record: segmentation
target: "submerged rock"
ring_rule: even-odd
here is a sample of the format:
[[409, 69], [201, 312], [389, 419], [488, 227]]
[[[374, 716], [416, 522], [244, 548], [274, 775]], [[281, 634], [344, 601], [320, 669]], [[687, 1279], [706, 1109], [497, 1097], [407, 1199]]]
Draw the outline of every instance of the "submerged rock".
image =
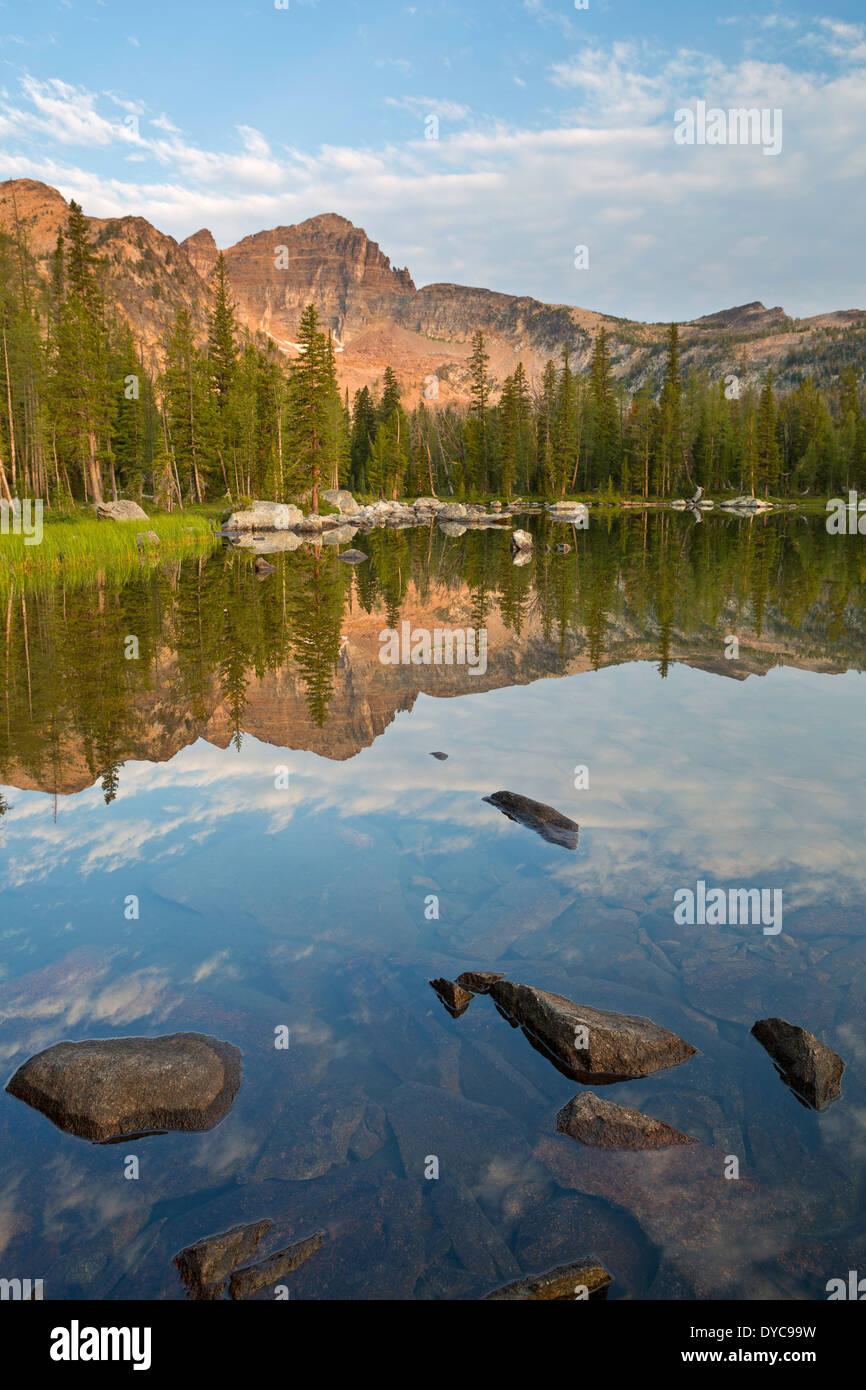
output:
[[293, 1244], [255, 1264], [239, 1270], [232, 1274], [229, 1287], [230, 1298], [237, 1301], [247, 1299], [262, 1289], [279, 1281], [296, 1269], [321, 1248], [324, 1233], [320, 1231], [308, 1238]]
[[474, 972], [470, 971], [461, 973], [457, 978], [457, 984], [477, 994], [487, 994], [492, 986], [496, 981], [506, 978], [502, 972]]
[[95, 504], [94, 510], [98, 519], [105, 520], [125, 521], [134, 520], [148, 520], [147, 514], [140, 505], [130, 500], [123, 499], [115, 501], [108, 501]]
[[590, 1258], [559, 1266], [539, 1275], [526, 1276], [484, 1296], [484, 1301], [572, 1301], [588, 1298], [606, 1298], [607, 1290], [612, 1282], [612, 1276], [601, 1262]]
[[440, 751], [434, 751], [430, 753], [430, 756], [438, 760], [443, 760], [443, 761], [448, 759], [448, 754], [444, 752]]
[[810, 1032], [781, 1018], [769, 1018], [755, 1023], [750, 1031], [770, 1055], [786, 1084], [813, 1109], [822, 1110], [840, 1095], [840, 1081], [846, 1065], [839, 1056]]
[[557, 1113], [556, 1128], [559, 1133], [567, 1135], [590, 1147], [637, 1150], [665, 1148], [683, 1144], [692, 1144], [698, 1141], [667, 1124], [642, 1113], [596, 1096], [591, 1092], [583, 1092], [573, 1098]]
[[349, 563], [356, 564], [361, 563], [369, 558], [365, 553], [357, 549], [350, 549], [340, 554], [338, 558], [342, 561]]
[[449, 1013], [454, 1017], [460, 1017], [468, 1008], [474, 997], [473, 993], [463, 987], [458, 983], [443, 978], [428, 981]]
[[254, 567], [255, 571], [261, 578], [276, 572], [276, 567], [267, 562], [263, 557], [259, 556], [254, 560]]
[[265, 1219], [254, 1223], [236, 1226], [220, 1234], [203, 1238], [178, 1253], [173, 1260], [190, 1298], [202, 1300], [212, 1300], [221, 1296], [231, 1273], [254, 1255], [263, 1236], [274, 1225], [271, 1220]]
[[529, 1041], [566, 1075], [582, 1082], [606, 1083], [643, 1076], [678, 1064], [696, 1053], [696, 1049], [675, 1034], [648, 1019], [579, 1005], [563, 996], [522, 984], [503, 980], [494, 984], [489, 991], [497, 1006], [514, 1026], [520, 1025]]
[[62, 1042], [32, 1057], [17, 1070], [5, 1090], [40, 1111], [65, 1131], [96, 1142], [167, 1130], [204, 1131], [213, 1128], [231, 1107], [241, 1082], [241, 1052], [233, 1045], [199, 1033], [179, 1033], [158, 1037], [135, 1037]]
[[507, 818], [532, 830], [550, 842], [572, 850], [577, 849], [579, 830], [577, 823], [548, 805], [509, 791], [499, 791], [482, 799], [499, 809]]

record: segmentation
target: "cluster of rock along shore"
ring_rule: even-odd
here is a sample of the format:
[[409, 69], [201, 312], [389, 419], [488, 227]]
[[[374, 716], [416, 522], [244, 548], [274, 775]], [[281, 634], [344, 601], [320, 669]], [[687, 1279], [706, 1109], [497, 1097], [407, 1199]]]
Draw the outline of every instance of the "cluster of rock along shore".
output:
[[[233, 512], [223, 524], [222, 535], [240, 548], [260, 554], [294, 550], [306, 541], [312, 540], [334, 545], [341, 545], [376, 528], [404, 529], [428, 524], [435, 520], [444, 533], [451, 536], [461, 536], [470, 528], [496, 527], [508, 529], [512, 514], [528, 510], [543, 510], [541, 504], [531, 508], [521, 500], [506, 503], [492, 501], [488, 507], [478, 504], [443, 501], [432, 497], [421, 497], [410, 503], [382, 500], [366, 505], [359, 504], [349, 491], [339, 489], [323, 491], [320, 497], [329, 509], [327, 513], [305, 513], [293, 504], [255, 501], [247, 510]], [[546, 509], [559, 519], [585, 526], [588, 510], [584, 504], [577, 502], [559, 502]], [[515, 549], [524, 548], [514, 538], [526, 534], [515, 532], [513, 536]]]
[[[486, 505], [443, 500], [430, 496], [420, 497], [411, 502], [384, 500], [362, 505], [346, 489], [330, 489], [319, 494], [329, 511], [306, 513], [295, 504], [255, 501], [246, 509], [232, 512], [223, 524], [221, 534], [238, 548], [261, 554], [295, 550], [307, 540], [342, 546], [358, 535], [380, 527], [399, 529], [428, 525], [435, 520], [445, 534], [457, 537], [472, 529], [493, 527], [508, 529], [515, 513], [534, 512], [586, 529], [589, 511], [586, 503], [567, 499], [544, 503], [517, 499], [504, 503], [496, 499]], [[773, 505], [759, 498], [744, 496], [721, 502], [718, 507], [729, 514], [747, 516], [774, 510]], [[678, 499], [666, 505], [675, 509], [689, 511], [698, 518], [716, 505], [711, 499], [703, 499], [700, 491], [689, 501]], [[511, 546], [519, 562], [532, 547], [532, 537], [525, 531], [511, 530]], [[623, 507], [641, 504], [621, 503]]]

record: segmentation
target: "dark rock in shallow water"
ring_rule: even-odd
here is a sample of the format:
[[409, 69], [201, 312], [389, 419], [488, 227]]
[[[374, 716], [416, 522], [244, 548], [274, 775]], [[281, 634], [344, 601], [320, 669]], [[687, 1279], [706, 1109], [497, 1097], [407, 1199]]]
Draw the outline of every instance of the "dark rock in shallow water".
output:
[[775, 1062], [782, 1078], [795, 1094], [813, 1108], [822, 1110], [840, 1095], [840, 1081], [846, 1065], [839, 1056], [810, 1032], [781, 1018], [769, 1018], [755, 1023], [751, 1031]]
[[369, 558], [365, 553], [355, 549], [351, 549], [343, 552], [338, 556], [339, 560], [351, 563], [361, 563]]
[[296, 1269], [321, 1248], [323, 1241], [323, 1232], [319, 1231], [309, 1238], [293, 1244], [258, 1263], [239, 1270], [232, 1275], [229, 1287], [230, 1298], [237, 1301], [248, 1299], [262, 1289], [279, 1281]]
[[173, 1259], [190, 1298], [211, 1301], [221, 1296], [225, 1289], [228, 1278], [238, 1266], [248, 1261], [255, 1252], [263, 1236], [273, 1225], [272, 1221], [265, 1219], [254, 1223], [236, 1226], [221, 1234], [204, 1238], [180, 1251]]
[[375, 1125], [374, 1112], [360, 1086], [345, 1082], [324, 1087], [292, 1091], [276, 1120], [270, 1141], [265, 1146], [253, 1172], [256, 1182], [272, 1178], [287, 1182], [306, 1181], [322, 1176], [334, 1165], [344, 1163], [357, 1135], [359, 1144], [368, 1149], [373, 1136], [365, 1126], [368, 1119]]
[[276, 567], [270, 564], [260, 556], [254, 561], [254, 567], [258, 576], [263, 577], [276, 572]]
[[468, 1008], [474, 997], [472, 993], [459, 984], [443, 978], [428, 981], [448, 1011], [454, 1017], [460, 1017]]
[[204, 1131], [213, 1128], [231, 1107], [241, 1081], [241, 1052], [233, 1045], [199, 1033], [180, 1033], [153, 1038], [135, 1037], [60, 1043], [32, 1057], [17, 1070], [5, 1089], [13, 1095], [39, 1110], [63, 1130], [96, 1142], [168, 1130]]
[[594, 1259], [585, 1259], [554, 1268], [541, 1275], [528, 1276], [485, 1295], [484, 1301], [574, 1301], [581, 1298], [606, 1298], [607, 1290], [612, 1281], [612, 1277], [604, 1265]]
[[648, 1019], [579, 1005], [564, 997], [523, 984], [503, 980], [494, 984], [489, 991], [499, 1009], [513, 1025], [519, 1024], [530, 1042], [564, 1074], [579, 1081], [601, 1084], [648, 1075], [658, 1070], [676, 1065], [696, 1053], [696, 1049], [675, 1034]]
[[665, 1148], [677, 1145], [697, 1143], [695, 1139], [665, 1123], [634, 1110], [595, 1096], [592, 1092], [584, 1092], [574, 1097], [557, 1114], [557, 1131], [591, 1147], [636, 1150]]
[[444, 752], [440, 751], [431, 752], [430, 756], [438, 760], [448, 760], [448, 754]]
[[508, 791], [499, 791], [482, 799], [494, 806], [510, 819], [532, 830], [550, 842], [572, 850], [577, 849], [579, 826], [573, 820], [549, 806]]
[[463, 973], [457, 977], [457, 983], [475, 994], [484, 994], [488, 993], [492, 985], [497, 981], [505, 978], [504, 973], [490, 972], [474, 972], [470, 971]]

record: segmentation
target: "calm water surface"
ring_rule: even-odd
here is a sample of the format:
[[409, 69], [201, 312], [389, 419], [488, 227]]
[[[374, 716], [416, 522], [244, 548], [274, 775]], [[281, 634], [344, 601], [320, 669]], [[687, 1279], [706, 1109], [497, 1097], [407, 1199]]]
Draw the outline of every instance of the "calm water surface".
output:
[[[46, 1298], [184, 1298], [171, 1258], [183, 1245], [242, 1221], [271, 1217], [284, 1244], [323, 1228], [323, 1249], [291, 1277], [292, 1298], [473, 1299], [521, 1274], [594, 1253], [613, 1272], [612, 1298], [824, 1298], [826, 1281], [863, 1266], [866, 1126], [866, 886], [861, 838], [866, 802], [865, 552], [858, 537], [827, 537], [822, 520], [778, 515], [762, 521], [594, 515], [586, 533], [533, 518], [537, 546], [529, 565], [514, 566], [502, 533], [376, 532], [353, 540], [371, 559], [354, 570], [325, 545], [273, 558], [277, 573], [257, 579], [249, 555], [228, 552], [81, 586], [0, 587], [0, 872], [2, 876], [0, 1043], [6, 1078], [30, 1055], [61, 1040], [198, 1030], [234, 1042], [243, 1052], [243, 1082], [232, 1109], [214, 1129], [92, 1146], [7, 1094], [0, 1094], [0, 1275], [45, 1279]], [[453, 1020], [427, 981], [488, 968], [590, 1005], [648, 1016], [689, 1040], [700, 1051], [679, 1067], [605, 1089], [604, 1095], [686, 1129], [701, 1145], [655, 1153], [602, 1153], [555, 1134], [555, 1113], [577, 1090], [481, 997]], [[800, 1105], [748, 1031], [755, 1019], [779, 1015], [814, 1031], [846, 1060], [842, 1097], [820, 1115]], [[672, 895], [701, 879], [713, 886], [781, 888], [783, 930], [675, 924]], [[487, 627], [488, 669], [382, 665], [379, 632], [406, 619], [416, 627]], [[482, 800], [502, 788], [551, 804], [581, 825], [575, 852], [544, 841]], [[139, 637], [139, 659], [124, 659], [127, 635]], [[124, 1178], [125, 1157], [135, 1153], [141, 1177]], [[288, 1050], [273, 1047], [279, 1026], [289, 1028]], [[576, 767], [588, 768], [589, 788], [575, 787]]]

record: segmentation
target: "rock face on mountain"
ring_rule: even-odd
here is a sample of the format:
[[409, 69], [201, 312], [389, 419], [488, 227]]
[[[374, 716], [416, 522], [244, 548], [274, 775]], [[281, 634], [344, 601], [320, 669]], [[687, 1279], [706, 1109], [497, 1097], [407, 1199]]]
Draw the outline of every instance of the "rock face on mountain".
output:
[[190, 262], [198, 274], [205, 280], [209, 279], [217, 262], [219, 253], [217, 245], [212, 233], [207, 229], [202, 229], [181, 242], [181, 249], [185, 251]]
[[[158, 348], [173, 324], [179, 308], [189, 310], [194, 330], [201, 342], [206, 337], [210, 289], [176, 239], [159, 232], [145, 218], [128, 216], [120, 218], [88, 218], [95, 251], [104, 264], [107, 307], [129, 323], [144, 347], [146, 360], [152, 368], [161, 358]], [[35, 180], [23, 179], [0, 183], [0, 228], [13, 236], [20, 235], [47, 278], [50, 273], [50, 261], [60, 232], [66, 227], [70, 206], [57, 190]]]
[[[239, 322], [250, 334], [267, 333], [291, 359], [301, 310], [311, 301], [334, 336], [340, 384], [351, 390], [380, 381], [385, 366], [391, 364], [405, 392], [415, 398], [433, 375], [437, 381], [434, 405], [468, 400], [470, 340], [479, 328], [485, 335], [495, 394], [520, 360], [531, 378], [569, 341], [575, 369], [586, 369], [598, 329], [605, 326], [612, 339], [613, 374], [633, 386], [663, 377], [666, 325], [618, 320], [601, 312], [449, 283], [436, 283], [417, 290], [408, 269], [393, 268], [388, 256], [359, 227], [330, 211], [301, 222], [255, 233], [224, 249]], [[140, 217], [89, 218], [96, 252], [104, 261], [108, 304], [127, 320], [142, 342], [149, 365], [160, 363], [164, 338], [179, 308], [189, 309], [198, 339], [204, 341], [217, 246], [211, 231], [202, 228], [179, 243]], [[863, 310], [844, 310], [794, 322], [779, 307], [768, 309], [758, 301], [707, 315], [681, 326], [682, 367], [706, 366], [719, 375], [736, 370], [745, 385], [772, 365], [782, 390], [807, 373], [795, 367], [798, 357], [821, 379], [808, 355], [814, 335], [829, 327], [843, 331], [834, 348], [833, 371], [860, 358], [858, 332], [866, 322]], [[68, 218], [68, 204], [57, 190], [33, 179], [0, 182], [0, 226], [13, 235], [22, 234], [47, 278], [57, 237]]]
[[281, 347], [293, 347], [300, 317], [307, 304], [315, 302], [323, 323], [334, 332], [339, 350], [347, 334], [355, 334], [378, 318], [394, 316], [396, 302], [416, 291], [408, 270], [391, 269], [390, 260], [364, 232], [339, 215], [330, 212], [293, 226], [282, 226], [248, 236], [224, 252], [231, 284], [247, 327], [270, 335]]

